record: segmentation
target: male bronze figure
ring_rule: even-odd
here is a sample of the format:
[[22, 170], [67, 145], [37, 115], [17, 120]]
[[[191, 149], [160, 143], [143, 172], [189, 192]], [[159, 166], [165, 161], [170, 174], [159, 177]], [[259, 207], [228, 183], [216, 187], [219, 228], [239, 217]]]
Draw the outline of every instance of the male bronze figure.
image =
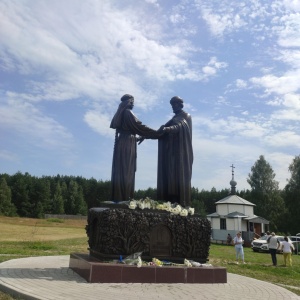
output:
[[193, 159], [192, 138], [192, 120], [190, 115], [183, 110], [183, 99], [175, 95], [170, 101], [175, 116], [159, 129], [164, 133], [158, 140], [158, 165], [157, 188], [157, 194], [158, 200], [170, 201], [172, 203], [176, 202], [185, 207], [191, 206], [191, 183]]

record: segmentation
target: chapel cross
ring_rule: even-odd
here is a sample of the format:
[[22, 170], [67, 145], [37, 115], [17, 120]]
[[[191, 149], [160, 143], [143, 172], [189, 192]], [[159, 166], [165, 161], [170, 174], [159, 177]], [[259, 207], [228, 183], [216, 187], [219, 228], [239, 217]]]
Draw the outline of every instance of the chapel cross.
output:
[[230, 166], [232, 169], [232, 180], [234, 180], [234, 168], [235, 168], [233, 164]]

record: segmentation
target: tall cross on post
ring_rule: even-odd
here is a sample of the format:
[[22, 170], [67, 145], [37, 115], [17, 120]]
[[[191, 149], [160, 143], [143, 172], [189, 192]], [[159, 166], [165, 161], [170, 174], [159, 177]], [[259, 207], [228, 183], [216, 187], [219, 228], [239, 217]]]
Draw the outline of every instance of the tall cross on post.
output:
[[235, 168], [233, 164], [230, 166], [232, 169], [232, 180], [234, 180], [234, 168]]
[[233, 164], [230, 166], [232, 169], [232, 180], [230, 182], [231, 187], [231, 191], [230, 193], [231, 195], [235, 195], [236, 193], [236, 184], [237, 184], [234, 179], [234, 168], [235, 168]]

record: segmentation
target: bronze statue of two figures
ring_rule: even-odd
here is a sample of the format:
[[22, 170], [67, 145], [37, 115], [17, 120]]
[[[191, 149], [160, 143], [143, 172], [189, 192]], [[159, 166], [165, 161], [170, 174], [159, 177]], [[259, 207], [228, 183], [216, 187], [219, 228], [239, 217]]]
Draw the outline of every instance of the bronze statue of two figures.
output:
[[110, 127], [116, 130], [111, 179], [112, 189], [111, 200], [115, 202], [126, 201], [133, 198], [134, 193], [137, 149], [137, 142], [141, 142], [145, 139], [158, 139], [158, 161], [157, 184], [157, 200], [179, 204], [184, 207], [191, 207], [191, 182], [193, 158], [192, 139], [192, 123], [191, 116], [187, 113], [183, 111], [183, 100], [177, 96], [173, 97], [170, 101], [175, 116], [165, 124], [161, 126], [159, 130], [154, 130], [142, 124], [131, 111], [134, 105], [134, 97], [127, 94], [121, 98], [121, 102], [111, 122]]
[[[137, 148], [137, 142], [141, 142], [145, 139], [158, 139], [157, 201], [177, 203], [186, 208], [191, 206], [191, 180], [193, 159], [192, 140], [192, 123], [191, 116], [182, 110], [184, 101], [178, 97], [173, 97], [170, 101], [174, 114], [173, 118], [156, 131], [142, 124], [132, 112], [134, 101], [133, 96], [126, 94], [121, 98], [121, 102], [111, 122], [111, 128], [116, 129], [112, 169], [112, 202], [100, 203], [100, 207], [90, 208], [88, 215], [88, 223], [86, 227], [90, 254], [88, 258], [78, 255], [73, 255], [70, 263], [75, 271], [83, 275], [91, 282], [106, 282], [177, 283], [227, 283], [226, 270], [216, 270], [212, 267], [208, 273], [206, 268], [191, 269], [191, 261], [205, 264], [208, 260], [211, 231], [210, 221], [195, 214], [185, 215], [177, 214], [171, 211], [155, 209], [132, 209], [123, 202], [133, 199], [135, 179]], [[165, 269], [153, 267], [137, 268], [122, 268], [120, 272], [112, 265], [103, 267], [102, 261], [112, 261], [124, 262], [125, 257], [138, 257], [144, 261], [153, 261], [162, 260], [169, 266]], [[185, 267], [180, 269], [169, 267], [173, 262], [179, 262]], [[111, 279], [106, 278], [106, 272], [110, 275]], [[190, 265], [185, 265], [188, 260]]]
[[183, 99], [174, 96], [170, 101], [174, 114], [173, 118], [156, 131], [142, 124], [132, 112], [134, 101], [133, 96], [126, 94], [121, 98], [121, 102], [111, 122], [111, 128], [116, 129], [111, 179], [112, 189], [111, 203], [103, 203], [97, 208], [90, 208], [88, 216], [88, 224], [86, 229], [89, 240], [90, 255], [100, 259], [115, 258], [141, 252], [143, 259], [160, 258], [176, 261], [181, 261], [186, 257], [203, 263], [207, 261], [210, 243], [211, 226], [208, 220], [202, 218], [196, 214], [185, 217], [164, 211], [147, 209], [141, 210], [132, 210], [123, 202], [133, 198], [134, 191], [137, 149], [137, 142], [141, 142], [145, 139], [158, 139], [157, 201], [177, 203], [186, 208], [191, 206], [191, 180], [193, 159], [192, 140], [192, 125], [191, 116], [182, 110], [183, 106]]

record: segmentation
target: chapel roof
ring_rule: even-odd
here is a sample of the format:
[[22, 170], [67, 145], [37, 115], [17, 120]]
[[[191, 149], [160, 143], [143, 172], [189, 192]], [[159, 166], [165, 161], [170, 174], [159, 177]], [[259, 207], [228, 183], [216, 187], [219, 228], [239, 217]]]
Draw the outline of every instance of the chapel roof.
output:
[[254, 206], [256, 205], [236, 195], [230, 195], [220, 200], [215, 203], [216, 205], [221, 204], [234, 204], [243, 205]]
[[250, 222], [257, 223], [269, 224], [269, 221], [262, 217], [254, 215], [255, 216], [252, 216], [244, 219]]
[[240, 212], [234, 211], [236, 212], [232, 212], [226, 215], [225, 217], [230, 218], [237, 218], [239, 217], [244, 218], [248, 217], [248, 216]]
[[230, 194], [230, 195], [220, 200], [215, 203], [216, 205], [221, 204], [234, 204], [243, 205], [254, 206], [256, 205], [236, 195], [236, 187], [237, 183], [234, 179], [234, 168], [233, 163], [230, 167], [232, 168], [232, 178], [230, 182], [231, 187]]

